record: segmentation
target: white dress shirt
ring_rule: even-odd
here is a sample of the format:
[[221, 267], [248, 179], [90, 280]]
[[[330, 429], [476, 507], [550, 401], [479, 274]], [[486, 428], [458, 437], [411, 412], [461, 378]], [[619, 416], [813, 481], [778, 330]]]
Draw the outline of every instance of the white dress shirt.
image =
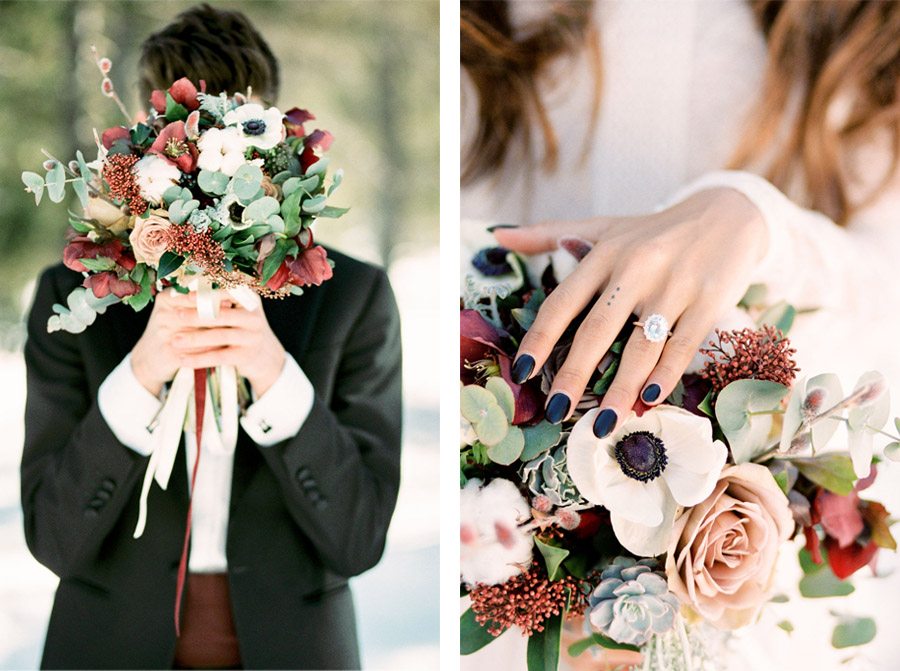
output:
[[[786, 195], [752, 171], [723, 171], [742, 134], [745, 121], [759, 97], [767, 59], [766, 43], [746, 0], [596, 0], [594, 7], [602, 54], [601, 98], [597, 125], [591, 126], [594, 83], [587, 53], [556, 59], [541, 84], [541, 94], [560, 143], [559, 164], [555, 171], [530, 170], [514, 151], [501, 170], [461, 189], [461, 212], [464, 220], [525, 225], [548, 220], [561, 221], [604, 215], [643, 215], [707, 187], [737, 188], [759, 207], [769, 228], [769, 250], [752, 281], [766, 283], [771, 303], [783, 299], [800, 308], [819, 308], [798, 316], [790, 335], [804, 376], [834, 371], [849, 390], [858, 375], [872, 368], [883, 372], [892, 384], [895, 413], [900, 409], [900, 365], [896, 335], [900, 327], [900, 282], [897, 278], [897, 261], [900, 257], [900, 178], [895, 174], [884, 192], [840, 227], [823, 214], [803, 207], [803, 189], [791, 187]], [[765, 608], [763, 627], [738, 633], [728, 669], [845, 668], [838, 663], [850, 653], [832, 649], [829, 637], [836, 621], [828, 610], [875, 616], [880, 630], [873, 644], [859, 649], [867, 668], [896, 671], [900, 652], [900, 637], [890, 635], [900, 615], [900, 600], [878, 598], [900, 592], [900, 556], [881, 550], [878, 567], [894, 574], [874, 581], [865, 569], [853, 576], [856, 593], [841, 600], [807, 600], [799, 597], [796, 549], [789, 546], [782, 553], [776, 573], [776, 589], [790, 595], [790, 603]], [[852, 196], [864, 193], [884, 176], [891, 142], [877, 139], [847, 158], [856, 180], [850, 185]], [[525, 640], [514, 631], [503, 635], [508, 643], [494, 644], [463, 660], [463, 669], [524, 669]], [[882, 500], [895, 517], [900, 511], [900, 467], [888, 463], [864, 498]], [[462, 76], [462, 139], [465, 147], [477, 133], [477, 95], [464, 70]], [[514, 28], [549, 12], [552, 3], [510, 2]], [[783, 618], [795, 626], [790, 637], [774, 625]], [[543, 149], [539, 130], [533, 134], [536, 151]], [[847, 113], [836, 104], [832, 114]]]
[[[189, 571], [201, 573], [223, 572], [227, 569], [226, 544], [234, 452], [209, 451], [203, 439], [195, 489], [192, 495], [192, 526]], [[314, 391], [310, 382], [293, 357], [285, 352], [285, 361], [281, 374], [267, 392], [250, 404], [240, 418], [240, 424], [253, 441], [261, 447], [271, 446], [296, 435], [305, 421], [313, 405]], [[98, 408], [118, 441], [143, 456], [151, 454], [151, 432], [148, 428], [160, 409], [163, 401], [146, 390], [133, 374], [130, 353], [107, 377], [98, 390]], [[184, 436], [189, 484], [196, 454], [193, 407], [191, 402]], [[147, 524], [155, 523], [151, 516]]]

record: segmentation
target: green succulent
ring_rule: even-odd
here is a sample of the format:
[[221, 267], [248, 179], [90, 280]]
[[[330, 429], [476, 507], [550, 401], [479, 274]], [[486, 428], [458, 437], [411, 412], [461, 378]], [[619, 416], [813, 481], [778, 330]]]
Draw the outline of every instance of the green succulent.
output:
[[663, 634], [673, 629], [679, 609], [679, 602], [676, 596], [669, 592], [665, 575], [655, 570], [658, 565], [654, 559], [643, 559], [638, 562], [631, 558], [618, 557], [602, 571], [600, 582], [589, 597], [590, 610], [588, 617], [593, 628], [618, 643], [641, 646], [645, 644], [655, 635]]

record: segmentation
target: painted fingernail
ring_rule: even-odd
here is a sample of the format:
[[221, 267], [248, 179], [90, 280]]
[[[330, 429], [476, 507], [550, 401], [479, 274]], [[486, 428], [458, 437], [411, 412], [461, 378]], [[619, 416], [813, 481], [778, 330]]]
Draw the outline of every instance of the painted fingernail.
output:
[[596, 437], [600, 438], [604, 438], [610, 434], [615, 427], [617, 420], [617, 413], [612, 409], [608, 408], [601, 411], [597, 416], [593, 425], [593, 431]]
[[647, 386], [644, 390], [641, 395], [641, 399], [646, 403], [651, 403], [656, 401], [659, 397], [661, 391], [661, 387], [658, 384], [654, 383]]
[[566, 416], [571, 406], [571, 402], [568, 396], [562, 393], [555, 393], [550, 399], [545, 410], [545, 419], [552, 424], [559, 424]]
[[491, 226], [487, 228], [487, 232], [492, 233], [497, 230], [506, 229], [514, 229], [519, 228], [519, 225], [511, 224], [497, 224]]
[[535, 364], [533, 357], [524, 353], [515, 360], [511, 369], [511, 377], [516, 384], [521, 384], [525, 382], [533, 371]]

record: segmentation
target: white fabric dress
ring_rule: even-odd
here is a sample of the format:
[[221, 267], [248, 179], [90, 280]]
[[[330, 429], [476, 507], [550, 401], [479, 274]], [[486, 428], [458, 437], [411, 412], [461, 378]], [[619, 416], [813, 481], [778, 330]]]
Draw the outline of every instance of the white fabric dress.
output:
[[[900, 179], [895, 178], [886, 192], [842, 228], [822, 214], [801, 208], [762, 178], [750, 172], [722, 171], [736, 145], [744, 122], [758, 96], [766, 59], [766, 44], [744, 0], [597, 0], [595, 7], [602, 53], [603, 85], [598, 123], [590, 130], [593, 78], [585, 56], [558, 59], [542, 91], [560, 141], [559, 169], [551, 173], [522, 170], [523, 160], [508, 160], [506, 169], [462, 189], [463, 229], [488, 222], [526, 225], [545, 220], [581, 219], [595, 215], [642, 215], [708, 186], [730, 186], [743, 192], [761, 209], [769, 228], [770, 248], [753, 281], [768, 284], [770, 300], [784, 299], [800, 308], [819, 308], [798, 318], [790, 334], [804, 375], [835, 372], [849, 391], [859, 374], [874, 368], [887, 376], [894, 391], [895, 416], [900, 398], [900, 280]], [[761, 626], [737, 633], [727, 669], [900, 669], [900, 575], [897, 555], [881, 551], [878, 572], [895, 574], [875, 580], [866, 568], [852, 578], [857, 591], [846, 599], [802, 600], [795, 587], [800, 576], [795, 553], [785, 551], [778, 566], [778, 591], [790, 595], [790, 603], [766, 607]], [[835, 620], [828, 611], [875, 616], [880, 630], [873, 644], [857, 650], [834, 651], [829, 643]], [[501, 668], [524, 669], [524, 638], [509, 632], [504, 641], [463, 660], [463, 669]], [[884, 175], [888, 143], [863, 147], [853, 161], [860, 167], [857, 188], [864, 192]], [[864, 498], [880, 499], [897, 516], [900, 512], [900, 465], [887, 466]], [[477, 95], [463, 72], [462, 133], [464, 146], [473, 133]], [[540, 3], [512, 2], [517, 26], [542, 10]], [[789, 619], [796, 630], [790, 636], [774, 625]], [[850, 665], [839, 662], [855, 655]]]

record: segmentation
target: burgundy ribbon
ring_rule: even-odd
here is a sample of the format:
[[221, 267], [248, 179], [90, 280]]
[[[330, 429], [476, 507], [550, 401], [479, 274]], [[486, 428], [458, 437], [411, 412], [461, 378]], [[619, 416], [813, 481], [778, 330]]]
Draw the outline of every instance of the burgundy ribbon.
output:
[[195, 432], [196, 442], [196, 458], [192, 471], [184, 540], [178, 571], [175, 603], [174, 618], [176, 637], [180, 637], [180, 607], [187, 575], [189, 547], [191, 530], [193, 494], [199, 465], [207, 386], [207, 368], [194, 369]]

